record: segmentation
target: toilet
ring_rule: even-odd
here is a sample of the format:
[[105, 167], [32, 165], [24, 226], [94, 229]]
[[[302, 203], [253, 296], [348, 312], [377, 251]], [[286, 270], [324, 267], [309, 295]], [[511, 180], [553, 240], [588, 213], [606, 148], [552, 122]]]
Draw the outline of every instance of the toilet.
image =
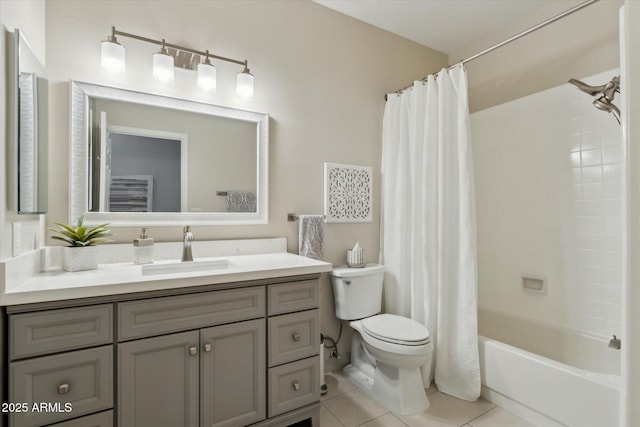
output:
[[411, 319], [391, 314], [380, 314], [381, 309], [384, 266], [375, 264], [368, 264], [362, 268], [353, 268], [343, 267], [335, 269], [331, 272], [337, 319], [350, 320], [350, 325], [354, 330], [351, 341], [351, 363], [343, 369], [349, 379], [379, 402], [398, 415], [409, 415], [423, 412], [429, 405], [421, 373], [421, 367], [428, 369], [431, 363], [433, 348], [428, 329], [423, 325]]

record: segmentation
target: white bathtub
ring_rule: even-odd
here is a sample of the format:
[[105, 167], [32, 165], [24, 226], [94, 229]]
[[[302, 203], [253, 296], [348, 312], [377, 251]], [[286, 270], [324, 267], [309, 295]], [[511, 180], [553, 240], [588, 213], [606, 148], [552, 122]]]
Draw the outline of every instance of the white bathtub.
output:
[[607, 341], [539, 322], [534, 322], [487, 310], [479, 309], [479, 344], [483, 397], [538, 426], [614, 427], [618, 426], [620, 397], [619, 356], [620, 352], [607, 348]]

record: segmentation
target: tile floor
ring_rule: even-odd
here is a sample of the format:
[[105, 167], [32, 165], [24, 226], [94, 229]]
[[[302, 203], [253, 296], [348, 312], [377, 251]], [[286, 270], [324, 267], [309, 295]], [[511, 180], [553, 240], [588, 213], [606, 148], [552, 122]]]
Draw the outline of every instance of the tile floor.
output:
[[322, 397], [320, 416], [320, 427], [440, 427], [533, 427], [533, 425], [481, 398], [475, 402], [468, 402], [441, 393], [433, 386], [426, 391], [431, 403], [430, 408], [421, 414], [410, 416], [397, 416], [392, 413], [350, 382], [340, 371], [334, 371], [326, 374], [325, 378], [328, 388], [327, 394]]

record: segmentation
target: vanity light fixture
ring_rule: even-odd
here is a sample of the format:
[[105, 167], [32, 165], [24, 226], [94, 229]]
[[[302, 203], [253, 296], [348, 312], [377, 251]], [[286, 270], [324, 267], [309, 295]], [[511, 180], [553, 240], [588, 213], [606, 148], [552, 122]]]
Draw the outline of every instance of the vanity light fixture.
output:
[[217, 83], [216, 80], [216, 69], [211, 63], [209, 59], [209, 52], [207, 49], [205, 58], [203, 62], [198, 64], [197, 69], [197, 85], [202, 89], [208, 91], [215, 91]]
[[158, 81], [162, 83], [168, 83], [174, 81], [174, 58], [170, 56], [167, 49], [165, 45], [166, 44], [164, 39], [162, 39], [162, 46], [159, 52], [155, 53], [153, 56], [153, 77]]
[[238, 73], [237, 78], [236, 93], [241, 97], [245, 98], [249, 98], [253, 96], [254, 78], [250, 72], [246, 64], [242, 72]]
[[116, 36], [126, 37], [161, 46], [161, 50], [153, 55], [153, 75], [158, 81], [166, 83], [173, 81], [174, 77], [174, 67], [180, 67], [197, 71], [197, 84], [201, 89], [211, 91], [216, 90], [216, 69], [210, 60], [218, 60], [242, 65], [243, 69], [238, 73], [236, 83], [236, 93], [240, 96], [246, 98], [252, 97], [254, 92], [254, 78], [249, 69], [247, 60], [242, 61], [212, 54], [207, 49], [205, 52], [174, 44], [168, 43], [164, 39], [157, 40], [120, 31], [113, 27], [110, 36], [102, 42], [101, 53], [101, 66], [104, 71], [119, 73], [125, 72], [125, 48], [116, 40]]
[[115, 34], [115, 28], [112, 26], [112, 34], [107, 37], [107, 39], [101, 42], [101, 68], [106, 71], [116, 74], [120, 74], [124, 73], [126, 69], [125, 54], [125, 49], [117, 40]]

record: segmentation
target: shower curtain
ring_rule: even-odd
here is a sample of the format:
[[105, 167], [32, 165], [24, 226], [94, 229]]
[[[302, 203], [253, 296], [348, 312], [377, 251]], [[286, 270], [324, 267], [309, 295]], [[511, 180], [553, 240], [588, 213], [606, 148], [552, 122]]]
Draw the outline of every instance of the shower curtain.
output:
[[411, 89], [400, 94], [390, 94], [384, 110], [382, 156], [381, 263], [385, 265], [385, 311], [409, 317], [423, 324], [429, 329], [435, 347], [431, 369], [423, 369], [423, 377], [430, 381], [433, 377], [440, 391], [467, 400], [476, 400], [480, 393], [480, 380], [477, 337], [477, 275], [472, 161], [470, 145], [466, 73], [460, 64], [451, 70], [444, 69], [436, 76], [429, 76], [427, 82], [416, 82]]

